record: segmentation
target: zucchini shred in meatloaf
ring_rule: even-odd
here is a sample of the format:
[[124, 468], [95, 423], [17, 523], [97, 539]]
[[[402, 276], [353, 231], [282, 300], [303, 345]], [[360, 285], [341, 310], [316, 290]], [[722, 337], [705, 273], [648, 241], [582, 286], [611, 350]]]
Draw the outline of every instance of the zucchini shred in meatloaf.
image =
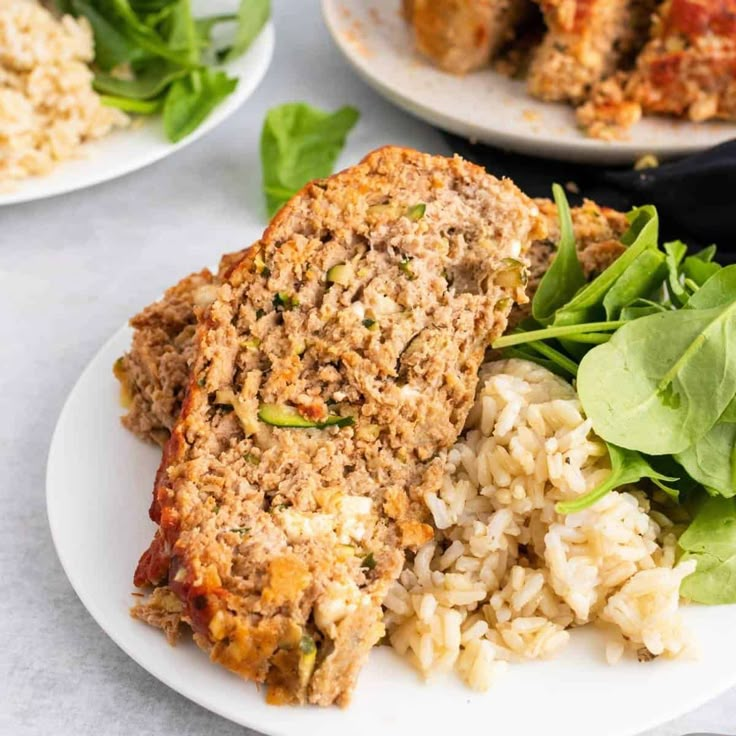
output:
[[192, 627], [195, 640], [216, 663], [266, 686], [271, 703], [346, 704], [369, 651], [383, 636], [382, 602], [389, 584], [401, 573], [405, 554], [434, 536], [422, 495], [438, 489], [446, 462], [445, 451], [455, 442], [472, 404], [484, 350], [505, 328], [513, 302], [524, 301], [524, 258], [531, 242], [544, 237], [545, 227], [537, 206], [507, 180], [499, 181], [471, 163], [385, 147], [339, 175], [308, 185], [279, 212], [260, 240], [229, 271], [197, 325], [192, 374], [180, 414], [171, 431], [156, 479], [151, 514], [159, 529], [136, 569], [135, 584], [156, 589], [133, 614], [165, 629], [172, 637], [180, 619]]
[[[736, 120], [736, 0], [535, 0], [542, 14], [535, 32], [530, 35], [524, 27], [531, 15], [522, 0], [445, 0], [436, 3], [415, 1], [404, 5], [405, 15], [411, 25], [417, 49], [441, 68], [460, 75], [495, 62], [497, 67], [525, 74], [529, 94], [546, 101], [568, 101], [577, 107], [577, 123], [591, 138], [618, 139], [645, 114], [661, 114], [701, 121], [716, 119]], [[509, 64], [502, 58], [508, 54], [527, 57]], [[529, 44], [529, 38], [542, 40]]]

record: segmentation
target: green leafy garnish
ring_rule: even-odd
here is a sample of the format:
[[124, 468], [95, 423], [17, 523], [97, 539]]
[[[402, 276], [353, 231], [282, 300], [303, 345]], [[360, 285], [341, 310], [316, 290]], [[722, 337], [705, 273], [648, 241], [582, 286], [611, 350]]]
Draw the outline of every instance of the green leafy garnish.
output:
[[361, 568], [369, 570], [375, 569], [377, 563], [376, 562], [373, 553], [371, 552], [363, 558], [361, 564]]
[[359, 119], [358, 111], [351, 107], [343, 107], [332, 114], [303, 103], [289, 103], [270, 109], [266, 116], [261, 134], [260, 149], [263, 174], [263, 184], [269, 217], [273, 215], [300, 189], [311, 180], [325, 177], [331, 174], [338, 156], [344, 146], [347, 136]]
[[543, 325], [551, 323], [557, 310], [568, 302], [585, 283], [585, 277], [578, 259], [570, 207], [562, 187], [556, 184], [553, 187], [553, 196], [558, 209], [560, 224], [560, 237], [556, 255], [550, 267], [543, 276], [532, 302], [532, 313], [535, 320]]
[[[237, 80], [212, 66], [211, 61], [219, 55], [222, 61], [230, 61], [246, 51], [266, 23], [270, 12], [269, 0], [240, 0], [238, 13], [197, 19], [192, 16], [190, 0], [56, 0], [60, 11], [88, 19], [94, 35], [95, 49], [94, 66], [96, 73], [93, 83], [104, 104], [138, 115], [152, 115], [163, 110], [165, 132], [170, 141], [176, 142], [193, 132], [237, 86]], [[226, 22], [233, 24], [232, 39], [224, 55], [214, 48], [213, 27]]]
[[679, 478], [663, 475], [653, 468], [649, 462], [638, 452], [624, 449], [607, 443], [612, 469], [608, 478], [589, 492], [573, 500], [556, 504], [556, 512], [564, 514], [575, 513], [591, 506], [611, 491], [619, 487], [636, 483], [644, 478], [655, 479], [662, 481], [675, 481]]
[[717, 497], [705, 500], [689, 527], [679, 539], [679, 545], [683, 552], [682, 560], [695, 560], [697, 564], [696, 572], [684, 579], [681, 588], [681, 593], [684, 597], [696, 602], [713, 605], [736, 603], [736, 499], [726, 499]]

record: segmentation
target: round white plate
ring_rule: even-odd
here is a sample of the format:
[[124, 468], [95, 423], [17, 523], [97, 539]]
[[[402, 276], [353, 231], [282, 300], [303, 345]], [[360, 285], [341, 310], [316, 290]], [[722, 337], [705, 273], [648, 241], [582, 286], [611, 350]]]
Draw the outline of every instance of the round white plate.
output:
[[47, 507], [52, 534], [62, 564], [81, 601], [108, 635], [146, 670], [188, 698], [236, 722], [274, 736], [370, 736], [407, 733], [436, 736], [489, 729], [499, 733], [544, 734], [548, 736], [629, 736], [684, 713], [736, 683], [736, 637], [733, 633], [736, 611], [734, 607], [690, 607], [685, 616], [702, 647], [698, 661], [656, 661], [643, 665], [629, 660], [611, 668], [604, 662], [602, 641], [594, 630], [575, 630], [571, 644], [557, 660], [515, 665], [488, 694], [472, 693], [452, 675], [424, 684], [404, 661], [385, 648], [374, 650], [361, 677], [352, 705], [347, 710], [267, 706], [255, 686], [215, 665], [185, 637], [176, 648], [169, 647], [160, 632], [130, 617], [132, 574], [139, 556], [149, 543], [155, 527], [147, 518], [152, 481], [161, 452], [135, 439], [119, 423], [118, 387], [110, 366], [128, 347], [131, 331], [124, 327], [105, 345], [84, 372], [65, 404], [53, 437], [47, 468]]
[[[117, 130], [99, 140], [88, 143], [82, 147], [79, 158], [62, 162], [46, 176], [30, 178], [16, 183], [7, 191], [0, 191], [0, 206], [40, 199], [70, 192], [92, 186], [124, 175], [144, 167], [170, 155], [199, 139], [228, 118], [249, 98], [263, 78], [269, 66], [274, 51], [274, 28], [269, 21], [245, 55], [221, 67], [231, 76], [239, 80], [235, 91], [219, 105], [193, 133], [177, 143], [171, 144], [165, 136], [160, 114], [143, 120], [143, 125]], [[199, 2], [208, 14], [213, 13]]]
[[408, 25], [399, 14], [400, 0], [322, 0], [323, 13], [328, 27], [339, 48], [361, 77], [394, 104], [438, 127], [468, 138], [523, 153], [573, 161], [599, 163], [629, 163], [648, 152], [663, 158], [679, 156], [705, 149], [736, 136], [736, 125], [727, 123], [697, 124], [661, 118], [646, 118], [632, 129], [629, 140], [608, 142], [587, 138], [576, 128], [573, 110], [569, 106], [542, 102], [527, 95], [524, 81], [509, 79], [488, 68], [460, 78], [441, 71], [416, 54]]

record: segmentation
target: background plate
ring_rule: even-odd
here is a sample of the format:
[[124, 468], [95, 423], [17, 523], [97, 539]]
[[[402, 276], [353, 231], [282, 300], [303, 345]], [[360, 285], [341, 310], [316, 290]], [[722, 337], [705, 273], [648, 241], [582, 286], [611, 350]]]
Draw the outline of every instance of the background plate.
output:
[[[235, 113], [256, 89], [268, 69], [274, 51], [274, 28], [269, 21], [245, 55], [222, 67], [230, 76], [237, 77], [239, 82], [235, 91], [219, 105], [193, 133], [174, 145], [165, 137], [161, 115], [146, 118], [141, 126], [117, 130], [104, 138], [84, 145], [79, 158], [62, 162], [47, 176], [29, 178], [14, 184], [12, 189], [0, 192], [0, 206], [46, 198], [89, 187], [121, 176], [142, 168], [170, 155], [199, 139]], [[207, 4], [205, 0], [193, 4], [199, 15], [219, 13], [217, 6], [232, 7], [222, 2]]]
[[702, 649], [698, 661], [656, 661], [644, 665], [628, 660], [612, 668], [604, 663], [604, 643], [595, 630], [575, 630], [570, 645], [557, 660], [516, 665], [488, 694], [472, 693], [453, 676], [423, 683], [406, 663], [385, 648], [374, 650], [361, 677], [352, 705], [346, 710], [267, 706], [256, 688], [214, 664], [186, 638], [175, 649], [168, 646], [162, 633], [130, 617], [132, 574], [139, 556], [149, 543], [155, 528], [147, 516], [152, 480], [161, 452], [137, 440], [121, 427], [118, 386], [110, 371], [114, 360], [128, 348], [131, 333], [126, 326], [105, 345], [83, 373], [64, 406], [52, 442], [47, 467], [47, 508], [52, 534], [61, 563], [83, 604], [111, 638], [146, 670], [188, 698], [225, 717], [273, 736], [372, 736], [403, 733], [442, 736], [486, 727], [498, 733], [543, 734], [547, 736], [630, 736], [690, 710], [736, 683], [736, 637], [733, 633], [736, 611], [733, 607], [689, 607], [685, 613]]
[[646, 153], [653, 153], [663, 159], [695, 152], [736, 137], [736, 125], [729, 123], [696, 124], [664, 118], [647, 117], [631, 130], [630, 140], [609, 142], [587, 138], [576, 128], [573, 109], [565, 105], [541, 102], [527, 95], [524, 81], [512, 80], [489, 69], [458, 77], [442, 72], [415, 53], [409, 27], [399, 13], [400, 0], [322, 0], [323, 13], [328, 27], [339, 48], [363, 79], [393, 103], [434, 125], [467, 138], [532, 155], [590, 163], [629, 163]]

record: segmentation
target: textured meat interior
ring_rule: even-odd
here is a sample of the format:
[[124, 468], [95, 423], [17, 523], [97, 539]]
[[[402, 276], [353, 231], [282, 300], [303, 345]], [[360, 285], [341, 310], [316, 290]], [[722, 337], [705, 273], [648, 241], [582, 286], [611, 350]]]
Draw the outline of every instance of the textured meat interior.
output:
[[[545, 235], [537, 207], [508, 181], [499, 181], [467, 162], [389, 148], [374, 153], [357, 167], [307, 187], [288, 204], [222, 286], [199, 327], [194, 372], [187, 399], [164, 452], [151, 515], [160, 526], [136, 573], [136, 583], [167, 586], [182, 604], [182, 616], [213, 660], [244, 676], [268, 684], [270, 702], [346, 703], [367, 653], [382, 636], [381, 605], [387, 587], [402, 569], [404, 553], [432, 537], [421, 496], [439, 487], [447, 450], [460, 432], [473, 399], [479, 366], [488, 343], [503, 331], [513, 300], [524, 300], [523, 257], [531, 242]], [[290, 420], [350, 423], [320, 429], [279, 427], [263, 421], [268, 407]]]

